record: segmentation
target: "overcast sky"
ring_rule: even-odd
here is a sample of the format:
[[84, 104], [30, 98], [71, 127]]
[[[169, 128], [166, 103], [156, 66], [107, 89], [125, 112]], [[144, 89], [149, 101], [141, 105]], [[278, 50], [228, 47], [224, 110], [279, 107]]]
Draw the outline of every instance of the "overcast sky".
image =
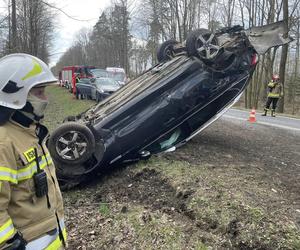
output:
[[103, 10], [111, 4], [111, 0], [53, 0], [51, 1], [59, 8], [60, 8], [69, 15], [77, 19], [84, 20], [90, 20], [88, 21], [76, 21], [68, 17], [61, 12], [57, 12], [57, 23], [58, 21], [56, 37], [52, 51], [50, 51], [51, 56], [50, 61], [50, 66], [54, 65], [62, 54], [70, 47], [73, 41], [75, 35], [81, 28], [86, 27], [92, 28], [97, 21], [99, 17]]

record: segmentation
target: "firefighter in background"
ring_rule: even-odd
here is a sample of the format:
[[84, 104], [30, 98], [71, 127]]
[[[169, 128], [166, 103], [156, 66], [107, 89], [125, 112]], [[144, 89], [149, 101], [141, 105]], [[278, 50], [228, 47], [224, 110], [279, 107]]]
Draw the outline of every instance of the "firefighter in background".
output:
[[270, 106], [272, 105], [271, 114], [272, 117], [275, 117], [275, 112], [279, 98], [283, 96], [283, 90], [282, 85], [280, 82], [280, 80], [279, 75], [275, 74], [272, 76], [272, 80], [268, 83], [268, 90], [267, 101], [264, 110], [263, 116], [266, 116], [268, 111], [270, 110]]
[[80, 80], [80, 74], [79, 73], [75, 73], [75, 81], [77, 84]]
[[48, 135], [48, 129], [40, 123], [48, 102], [45, 92], [45, 87], [57, 81], [45, 63], [37, 58], [27, 54], [11, 54], [0, 59], [0, 249], [20, 250], [61, 249], [66, 248], [66, 231], [64, 223], [63, 202], [56, 176], [54, 166], [45, 143]]

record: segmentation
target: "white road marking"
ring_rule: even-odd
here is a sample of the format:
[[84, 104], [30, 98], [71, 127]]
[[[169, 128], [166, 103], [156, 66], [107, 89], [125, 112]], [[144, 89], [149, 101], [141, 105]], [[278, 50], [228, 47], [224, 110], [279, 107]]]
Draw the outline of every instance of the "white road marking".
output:
[[[296, 131], [300, 131], [300, 129], [292, 127], [281, 125], [265, 122], [260, 121], [256, 121], [256, 123], [264, 125], [271, 126], [279, 128], [291, 130]], [[247, 119], [233, 116], [229, 115], [223, 115], [223, 117], [239, 120], [243, 121], [247, 121]]]
[[245, 121], [248, 119], [232, 116], [230, 115], [224, 115], [221, 117], [224, 117], [238, 120]]
[[[300, 121], [300, 119], [298, 118], [291, 117], [287, 116], [278, 115], [278, 113], [276, 113], [276, 117], [280, 118], [293, 120], [298, 121]], [[247, 111], [248, 110], [242, 110], [234, 108], [231, 108], [232, 111], [234, 112], [234, 111], [247, 113], [249, 114], [251, 110]], [[258, 112], [255, 113], [258, 114], [262, 114], [264, 113]], [[229, 111], [230, 113], [230, 110]]]

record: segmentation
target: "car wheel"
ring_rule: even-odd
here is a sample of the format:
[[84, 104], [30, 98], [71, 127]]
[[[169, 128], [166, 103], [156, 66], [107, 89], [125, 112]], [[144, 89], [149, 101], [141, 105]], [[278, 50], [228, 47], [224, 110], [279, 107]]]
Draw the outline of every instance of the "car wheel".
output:
[[157, 51], [157, 56], [158, 62], [163, 62], [172, 59], [174, 56], [175, 58], [174, 46], [179, 43], [175, 40], [168, 40], [166, 41], [160, 45]]
[[75, 122], [68, 122], [63, 124], [53, 132], [49, 139], [48, 144], [49, 150], [51, 155], [54, 159], [60, 163], [71, 164], [81, 164], [88, 160], [95, 151], [95, 139], [93, 134], [90, 129], [86, 126]]
[[214, 34], [205, 29], [199, 29], [190, 33], [187, 38], [186, 43], [187, 52], [189, 56], [195, 56], [201, 59], [208, 60], [213, 60], [218, 54], [220, 50], [220, 46], [218, 45], [218, 41]]
[[59, 183], [60, 189], [62, 191], [66, 191], [71, 189], [77, 186], [78, 186], [81, 182], [80, 178], [79, 180], [75, 179], [75, 180], [72, 179], [70, 180], [66, 178], [58, 178], [60, 177], [57, 178]]

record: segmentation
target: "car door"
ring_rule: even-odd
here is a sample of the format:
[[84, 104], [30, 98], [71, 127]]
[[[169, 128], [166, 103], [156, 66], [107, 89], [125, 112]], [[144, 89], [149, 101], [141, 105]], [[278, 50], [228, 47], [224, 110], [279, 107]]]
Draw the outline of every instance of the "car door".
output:
[[90, 93], [91, 99], [96, 100], [97, 91], [96, 82], [97, 81], [91, 81], [91, 87], [90, 85], [91, 89], [91, 95]]
[[78, 92], [79, 93], [85, 96], [90, 96], [91, 94], [91, 85], [90, 81], [81, 79], [77, 84], [77, 88]]

